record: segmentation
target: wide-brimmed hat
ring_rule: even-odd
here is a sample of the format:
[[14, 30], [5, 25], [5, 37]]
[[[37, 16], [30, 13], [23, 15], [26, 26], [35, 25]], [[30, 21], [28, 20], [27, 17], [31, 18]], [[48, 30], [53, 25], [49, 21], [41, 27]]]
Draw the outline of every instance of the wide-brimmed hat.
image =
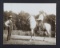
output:
[[12, 18], [12, 15], [10, 15], [9, 18]]
[[39, 11], [39, 15], [44, 13], [44, 11]]

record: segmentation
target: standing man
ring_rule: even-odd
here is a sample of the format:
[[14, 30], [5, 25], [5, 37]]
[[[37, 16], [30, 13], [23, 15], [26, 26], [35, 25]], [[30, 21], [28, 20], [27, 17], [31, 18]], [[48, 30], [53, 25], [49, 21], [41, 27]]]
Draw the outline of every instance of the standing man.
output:
[[8, 19], [5, 23], [5, 25], [8, 29], [7, 41], [10, 40], [12, 29], [13, 31], [13, 24], [12, 19], [12, 15], [10, 15]]

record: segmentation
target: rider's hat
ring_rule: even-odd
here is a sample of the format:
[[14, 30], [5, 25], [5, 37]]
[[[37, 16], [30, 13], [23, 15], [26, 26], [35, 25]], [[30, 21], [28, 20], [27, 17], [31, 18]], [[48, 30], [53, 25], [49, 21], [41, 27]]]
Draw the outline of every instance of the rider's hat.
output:
[[12, 18], [12, 15], [10, 15], [9, 18]]

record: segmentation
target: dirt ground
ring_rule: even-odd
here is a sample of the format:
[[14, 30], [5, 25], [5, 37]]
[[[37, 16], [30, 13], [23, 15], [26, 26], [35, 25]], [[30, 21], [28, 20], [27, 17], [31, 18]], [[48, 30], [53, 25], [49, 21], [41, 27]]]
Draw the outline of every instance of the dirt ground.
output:
[[[9, 44], [13, 44], [14, 46], [14, 44], [19, 45], [56, 45], [56, 42], [51, 42], [40, 40], [34, 40], [30, 41], [29, 39], [12, 39], [15, 37], [11, 38], [8, 42], [6, 38], [7, 38], [7, 30], [4, 30], [3, 33], [3, 45]], [[12, 35], [21, 35], [19, 34], [23, 35], [23, 33], [19, 33], [21, 34], [18, 33], [23, 31], [14, 31], [13, 30]], [[54, 39], [55, 39], [55, 38], [54, 37]]]

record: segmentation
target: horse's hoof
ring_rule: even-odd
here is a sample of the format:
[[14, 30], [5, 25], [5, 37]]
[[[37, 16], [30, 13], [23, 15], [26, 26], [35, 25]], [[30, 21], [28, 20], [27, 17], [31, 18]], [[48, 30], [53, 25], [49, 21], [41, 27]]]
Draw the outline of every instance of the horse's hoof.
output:
[[43, 39], [43, 41], [44, 41], [44, 40]]
[[36, 40], [34, 39], [33, 39], [34, 41]]

